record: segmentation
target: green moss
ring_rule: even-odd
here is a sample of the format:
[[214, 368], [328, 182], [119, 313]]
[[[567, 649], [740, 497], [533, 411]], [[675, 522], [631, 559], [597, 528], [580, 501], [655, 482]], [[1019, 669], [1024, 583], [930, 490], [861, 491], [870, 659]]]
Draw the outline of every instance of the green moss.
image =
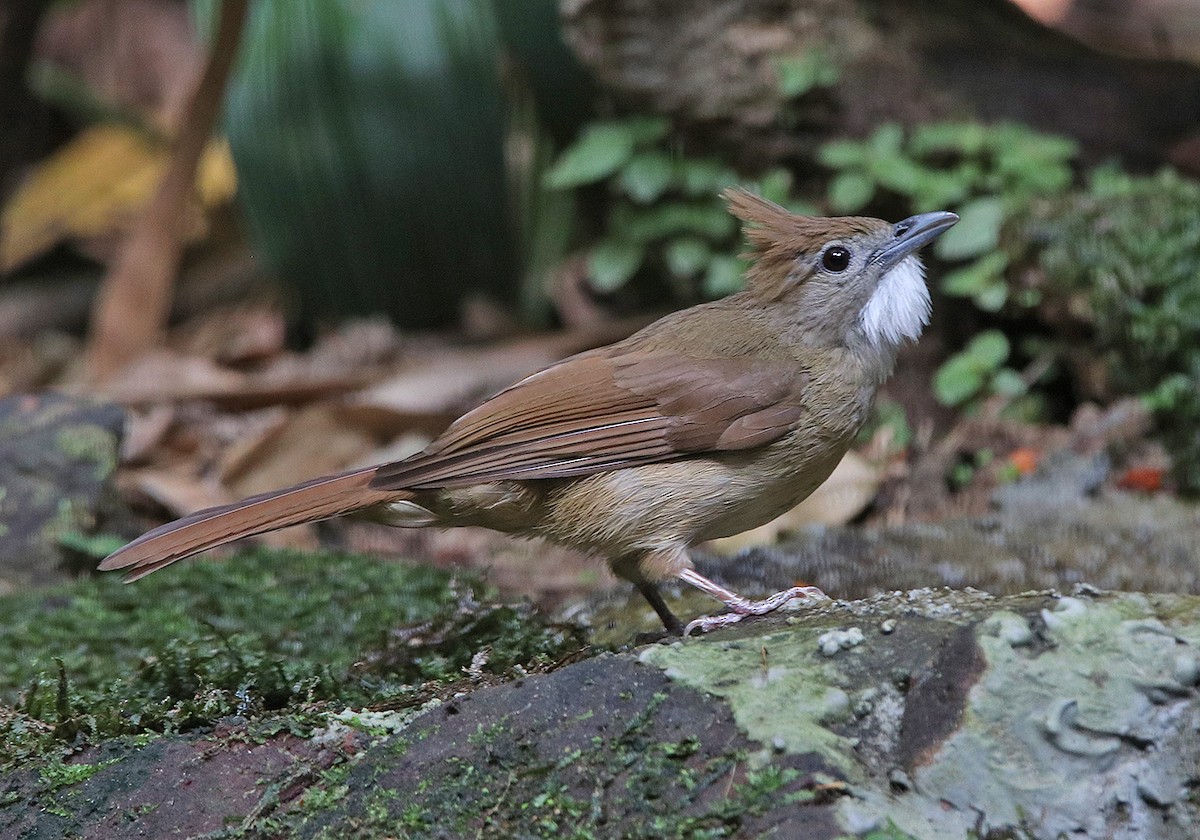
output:
[[1194, 432], [1200, 421], [1200, 231], [1195, 215], [1200, 203], [1200, 184], [1166, 170], [1152, 177], [1133, 177], [1109, 168], [1095, 172], [1086, 190], [1038, 207], [1026, 227], [1024, 238], [1041, 246], [1036, 259], [1046, 277], [1045, 295], [1083, 322], [1110, 378], [1110, 387], [1118, 393], [1146, 395], [1157, 410], [1163, 435], [1174, 456], [1178, 480], [1185, 489], [1200, 493], [1200, 438]]
[[[775, 744], [792, 751], [815, 751], [848, 774], [858, 773], [850, 742], [834, 732], [830, 725], [849, 714], [849, 699], [845, 691], [835, 687], [839, 681], [838, 669], [830, 659], [820, 656], [816, 639], [822, 630], [805, 627], [793, 629], [751, 640], [704, 639], [695, 642], [651, 646], [642, 651], [641, 660], [659, 667], [672, 679], [715, 695], [728, 702], [737, 721], [750, 737], [764, 744]], [[761, 651], [769, 648], [769, 657], [765, 663]]]
[[56, 446], [73, 461], [94, 463], [94, 475], [97, 480], [102, 480], [115, 469], [117, 461], [117, 442], [112, 433], [105, 429], [94, 425], [74, 425], [63, 428], [56, 436]]
[[121, 759], [112, 759], [91, 764], [85, 763], [64, 763], [60, 758], [44, 764], [40, 769], [40, 779], [48, 792], [59, 788], [77, 784], [87, 780], [102, 769], [119, 761]]
[[[225, 563], [192, 563], [126, 586], [113, 575], [0, 599], [0, 702], [14, 708], [0, 715], [0, 764], [18, 760], [46, 745], [83, 735], [94, 737], [194, 729], [231, 714], [272, 720], [267, 726], [305, 733], [311, 714], [333, 704], [360, 708], [381, 698], [415, 692], [414, 683], [460, 678], [473, 659], [481, 672], [502, 673], [515, 666], [535, 667], [582, 646], [573, 629], [548, 627], [526, 608], [484, 606], [479, 581], [452, 578], [445, 572], [345, 555], [256, 551]], [[421, 631], [397, 632], [419, 622]]]
[[[556, 726], [554, 712], [542, 706], [541, 696], [558, 697], [561, 688], [545, 684], [525, 702], [512, 699], [511, 713], [471, 724], [425, 759], [399, 765], [387, 756], [381, 744], [368, 750], [346, 779], [351, 793], [327, 814], [282, 813], [274, 827], [282, 835], [329, 838], [411, 838], [503, 836], [589, 840], [611, 837], [645, 838], [723, 838], [747, 836], [757, 819], [788, 805], [809, 806], [822, 797], [819, 780], [813, 773], [770, 760], [755, 766], [749, 762], [750, 743], [735, 734], [732, 724], [714, 739], [703, 735], [662, 738], [663, 730], [686, 733], [689, 719], [700, 726], [725, 716], [701, 711], [700, 695], [690, 691], [653, 691], [654, 685], [636, 684], [626, 696], [600, 688], [593, 700], [603, 711], [590, 720], [574, 714]], [[427, 719], [413, 724], [427, 732], [434, 723]], [[254, 837], [270, 836], [256, 826]]]

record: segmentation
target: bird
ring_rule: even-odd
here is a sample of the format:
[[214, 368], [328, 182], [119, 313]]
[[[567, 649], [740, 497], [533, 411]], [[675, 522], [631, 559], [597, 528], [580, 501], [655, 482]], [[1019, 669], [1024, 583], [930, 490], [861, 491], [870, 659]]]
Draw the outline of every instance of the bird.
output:
[[[900, 347], [917, 339], [930, 318], [931, 304], [918, 251], [959, 220], [951, 211], [921, 213], [894, 224], [868, 217], [801, 216], [741, 188], [723, 192], [729, 211], [741, 221], [748, 246], [744, 288], [728, 296], [670, 313], [623, 340], [566, 358], [515, 383], [464, 414], [421, 451], [403, 460], [341, 472], [182, 517], [146, 533], [103, 559], [100, 570], [124, 570], [130, 582], [199, 552], [274, 529], [355, 513], [398, 527], [481, 526], [517, 536], [538, 537], [606, 559], [613, 571], [640, 590], [670, 633], [705, 632], [773, 611], [794, 600], [826, 597], [817, 587], [796, 586], [759, 601], [744, 597], [697, 573], [689, 553], [697, 544], [760, 526], [798, 504], [829, 476], [866, 421], [875, 392], [892, 373]], [[685, 582], [724, 604], [726, 611], [683, 625], [663, 600], [659, 584]]]

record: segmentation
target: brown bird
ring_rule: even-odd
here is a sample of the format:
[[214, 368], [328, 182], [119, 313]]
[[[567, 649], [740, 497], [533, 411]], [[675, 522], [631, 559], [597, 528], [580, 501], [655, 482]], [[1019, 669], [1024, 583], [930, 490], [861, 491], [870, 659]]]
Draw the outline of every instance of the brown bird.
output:
[[761, 601], [750, 601], [697, 574], [687, 553], [692, 545], [759, 526], [796, 505], [826, 479], [860, 430], [878, 386], [891, 374], [899, 346], [920, 336], [931, 307], [917, 250], [958, 221], [952, 212], [925, 213], [893, 225], [873, 218], [815, 218], [799, 216], [739, 189], [725, 193], [732, 213], [744, 221], [752, 259], [743, 292], [668, 315], [619, 343], [572, 356], [503, 390], [455, 422], [423, 451], [401, 461], [346, 472], [193, 514], [148, 532], [102, 561], [101, 570], [126, 569], [134, 580], [188, 556], [253, 534], [359, 511], [395, 526], [481, 526], [521, 536], [536, 536], [607, 558], [614, 572], [639, 588], [671, 632], [682, 628], [657, 591], [657, 584], [678, 578], [724, 603], [731, 612], [689, 624], [705, 630], [771, 611], [794, 598], [824, 595], [814, 588], [796, 587]]

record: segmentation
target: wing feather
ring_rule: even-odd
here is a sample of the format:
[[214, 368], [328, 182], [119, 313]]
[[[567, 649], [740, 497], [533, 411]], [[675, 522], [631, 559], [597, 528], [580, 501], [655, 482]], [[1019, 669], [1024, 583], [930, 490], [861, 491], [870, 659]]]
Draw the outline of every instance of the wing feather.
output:
[[753, 359], [699, 359], [666, 352], [616, 347], [578, 355], [517, 383], [459, 419], [424, 451], [403, 461], [379, 467], [371, 486], [377, 489], [431, 489], [511, 479], [524, 480], [571, 477], [703, 453], [763, 446], [786, 434], [802, 416], [805, 374], [795, 366]]

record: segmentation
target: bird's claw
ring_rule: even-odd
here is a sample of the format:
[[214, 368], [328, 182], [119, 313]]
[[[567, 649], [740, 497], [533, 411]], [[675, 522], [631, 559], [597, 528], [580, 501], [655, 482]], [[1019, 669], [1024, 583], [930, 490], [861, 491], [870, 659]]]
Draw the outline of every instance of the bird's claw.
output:
[[694, 629], [704, 633], [734, 625], [749, 616], [758, 616], [768, 614], [796, 600], [830, 600], [828, 595], [815, 586], [798, 586], [777, 593], [764, 599], [755, 601], [739, 597], [726, 603], [731, 612], [723, 614], [697, 618], [686, 625], [683, 635], [688, 637]]

